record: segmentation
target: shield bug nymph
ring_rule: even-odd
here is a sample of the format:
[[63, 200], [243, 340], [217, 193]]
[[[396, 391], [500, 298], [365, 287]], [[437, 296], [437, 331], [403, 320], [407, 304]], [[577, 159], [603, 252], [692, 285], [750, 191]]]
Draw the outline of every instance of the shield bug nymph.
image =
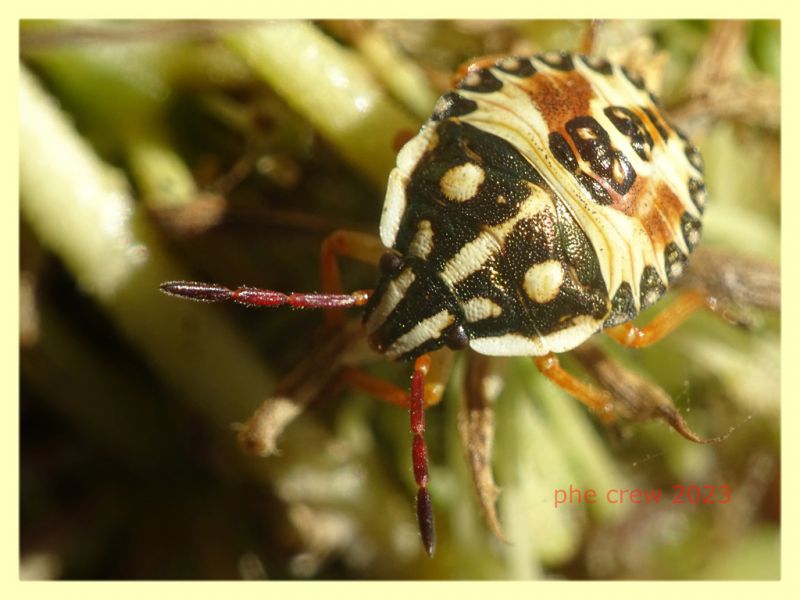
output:
[[542, 373], [607, 419], [612, 418], [608, 395], [578, 381], [561, 368], [554, 354], [571, 350], [602, 329], [627, 346], [642, 346], [659, 339], [705, 302], [700, 295], [688, 293], [678, 298], [651, 326], [640, 329], [628, 324], [640, 311], [656, 302], [683, 273], [690, 254], [698, 243], [706, 199], [702, 160], [696, 148], [664, 117], [656, 99], [638, 75], [603, 58], [558, 52], [487, 59], [472, 63], [458, 84], [436, 102], [432, 116], [398, 154], [396, 167], [390, 175], [380, 225], [380, 244], [359, 235], [338, 231], [327, 255], [374, 256], [382, 274], [374, 290], [341, 294], [330, 271], [336, 260], [323, 260], [324, 293], [294, 294], [244, 287], [232, 290], [218, 285], [192, 282], [167, 282], [161, 288], [169, 294], [202, 301], [233, 301], [252, 306], [319, 308], [363, 307], [363, 326], [373, 349], [392, 361], [414, 361], [411, 391], [405, 400], [411, 414], [418, 519], [425, 549], [431, 555], [435, 545], [424, 431], [424, 411], [441, 397], [424, 384], [430, 367], [429, 354], [445, 347], [456, 350], [468, 347], [481, 355], [532, 355]]

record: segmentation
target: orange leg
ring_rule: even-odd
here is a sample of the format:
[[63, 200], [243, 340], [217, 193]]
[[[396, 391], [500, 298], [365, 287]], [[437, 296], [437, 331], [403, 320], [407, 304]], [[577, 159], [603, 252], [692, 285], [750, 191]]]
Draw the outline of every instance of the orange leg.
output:
[[641, 328], [628, 323], [606, 329], [605, 333], [621, 344], [629, 347], [638, 348], [645, 347], [658, 341], [678, 327], [700, 308], [707, 307], [706, 299], [703, 295], [688, 291], [683, 293], [654, 318], [651, 322]]
[[[348, 367], [343, 370], [339, 377], [339, 383], [367, 393], [379, 400], [397, 406], [408, 409], [410, 400], [408, 392], [383, 379], [356, 368]], [[425, 377], [424, 394], [425, 409], [440, 403], [452, 364], [453, 353], [447, 350], [443, 350], [430, 355], [428, 370]]]
[[[320, 256], [321, 262], [321, 275], [323, 292], [330, 294], [340, 294], [342, 290], [340, 270], [338, 264], [338, 257], [345, 256], [373, 265], [377, 264], [381, 256], [386, 250], [380, 240], [371, 235], [347, 230], [336, 230], [327, 237], [322, 243]], [[328, 325], [340, 325], [345, 317], [341, 310], [331, 310], [326, 312], [326, 321]]]
[[607, 392], [585, 383], [576, 378], [562, 368], [558, 359], [553, 353], [539, 357], [534, 357], [534, 361], [539, 371], [555, 384], [563, 389], [596, 413], [601, 420], [606, 423], [613, 421], [615, 416], [612, 396]]

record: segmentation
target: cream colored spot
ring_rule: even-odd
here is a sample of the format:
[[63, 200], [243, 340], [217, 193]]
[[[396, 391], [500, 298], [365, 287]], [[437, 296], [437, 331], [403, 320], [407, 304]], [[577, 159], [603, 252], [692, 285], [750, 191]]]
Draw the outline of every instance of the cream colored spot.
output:
[[481, 76], [477, 70], [471, 70], [466, 76], [463, 81], [466, 86], [473, 87], [478, 86], [481, 82]]
[[625, 182], [625, 173], [624, 173], [621, 161], [617, 160], [614, 160], [612, 170], [612, 174], [615, 182], [621, 185]]
[[467, 321], [471, 323], [494, 317], [499, 317], [502, 313], [502, 308], [490, 299], [481, 297], [475, 297], [461, 304]]
[[387, 247], [393, 246], [400, 224], [403, 215], [407, 206], [406, 188], [407, 178], [400, 169], [396, 168], [390, 174], [387, 187], [387, 192], [382, 210], [380, 226], [380, 235], [382, 243]]
[[406, 268], [394, 279], [388, 283], [384, 294], [365, 324], [366, 331], [370, 334], [377, 330], [394, 310], [402, 299], [415, 279], [415, 275], [410, 268]]
[[397, 157], [397, 166], [392, 171], [389, 176], [386, 195], [383, 206], [379, 231], [382, 243], [387, 247], [393, 247], [400, 225], [401, 221], [407, 207], [406, 187], [411, 173], [427, 149], [435, 147], [438, 142], [438, 136], [436, 132], [436, 126], [426, 126], [413, 138], [403, 146]]
[[498, 65], [503, 69], [512, 71], [518, 69], [521, 63], [517, 57], [504, 57]]
[[585, 140], [590, 140], [597, 139], [597, 135], [591, 128], [585, 127], [580, 127], [577, 131], [578, 136]]
[[412, 255], [425, 260], [433, 249], [433, 232], [430, 221], [426, 220], [421, 220], [418, 225], [417, 232], [411, 242], [407, 251]]
[[560, 262], [556, 260], [549, 260], [544, 262], [534, 265], [526, 272], [524, 283], [525, 289], [528, 295], [534, 302], [541, 303], [549, 302], [558, 296], [564, 277], [564, 273], [563, 268]]
[[561, 54], [557, 51], [547, 51], [544, 55], [544, 59], [551, 62], [559, 62], [562, 58]]
[[454, 322], [454, 317], [447, 310], [443, 310], [436, 314], [427, 318], [417, 324], [409, 331], [398, 338], [385, 352], [385, 356], [391, 360], [395, 359], [416, 348], [431, 339], [437, 339], [441, 336], [442, 332]]
[[700, 237], [700, 234], [698, 230], [694, 229], [689, 232], [688, 236], [688, 241], [692, 246], [696, 245], [699, 241]]
[[481, 167], [473, 163], [467, 163], [450, 168], [442, 177], [440, 181], [440, 188], [445, 197], [452, 201], [461, 202], [469, 200], [475, 196], [479, 187], [485, 178], [485, 173]]
[[695, 196], [697, 205], [701, 208], [705, 206], [707, 199], [707, 192], [703, 189], [699, 189]]
[[650, 290], [645, 294], [644, 303], [646, 306], [650, 306], [654, 304], [659, 298], [658, 291], [654, 290]]
[[518, 333], [511, 333], [496, 337], [477, 338], [470, 341], [470, 347], [475, 351], [481, 354], [495, 356], [542, 356], [550, 352], [566, 352], [578, 346], [600, 329], [601, 323], [588, 315], [584, 315], [573, 318], [571, 326], [545, 336], [527, 337]]
[[674, 262], [670, 267], [670, 274], [673, 278], [680, 276], [683, 272], [684, 268], [682, 262]]
[[497, 239], [491, 231], [483, 231], [478, 237], [464, 245], [445, 265], [441, 275], [444, 280], [452, 286], [456, 285], [478, 270], [491, 258], [499, 252], [499, 244]]
[[451, 108], [453, 102], [452, 98], [445, 96], [441, 96], [437, 101], [434, 106], [434, 114], [441, 115]]

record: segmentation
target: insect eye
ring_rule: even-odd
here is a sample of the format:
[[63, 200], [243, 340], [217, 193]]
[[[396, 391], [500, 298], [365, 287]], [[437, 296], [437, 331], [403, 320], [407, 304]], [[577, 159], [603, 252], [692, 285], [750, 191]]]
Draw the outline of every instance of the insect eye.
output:
[[386, 251], [381, 257], [379, 263], [379, 268], [383, 274], [390, 275], [400, 269], [404, 260], [397, 254], [391, 251]]
[[451, 350], [461, 350], [467, 347], [469, 343], [469, 337], [463, 325], [459, 324], [448, 330], [445, 334], [445, 343]]

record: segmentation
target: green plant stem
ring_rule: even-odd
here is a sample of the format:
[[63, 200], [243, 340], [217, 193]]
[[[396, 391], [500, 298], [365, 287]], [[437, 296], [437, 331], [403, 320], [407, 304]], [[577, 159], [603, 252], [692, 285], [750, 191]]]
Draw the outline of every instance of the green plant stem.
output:
[[346, 160], [378, 187], [383, 188], [389, 172], [395, 164], [394, 138], [400, 131], [418, 130], [419, 122], [401, 109], [379, 86], [366, 66], [356, 54], [341, 47], [311, 24], [299, 22], [277, 22], [230, 35], [226, 40], [230, 47], [298, 112], [311, 123], [340, 153]]
[[[43, 243], [61, 258], [83, 290], [104, 307], [119, 328], [173, 388], [180, 390], [214, 423], [223, 427], [245, 418], [272, 387], [273, 379], [237, 331], [212, 307], [169, 299], [159, 292], [160, 282], [188, 277], [169, 257], [152, 227], [134, 203], [125, 178], [102, 163], [24, 66], [21, 70], [20, 103], [20, 181], [22, 214]], [[215, 372], [214, 378], [198, 378], [197, 373]]]

